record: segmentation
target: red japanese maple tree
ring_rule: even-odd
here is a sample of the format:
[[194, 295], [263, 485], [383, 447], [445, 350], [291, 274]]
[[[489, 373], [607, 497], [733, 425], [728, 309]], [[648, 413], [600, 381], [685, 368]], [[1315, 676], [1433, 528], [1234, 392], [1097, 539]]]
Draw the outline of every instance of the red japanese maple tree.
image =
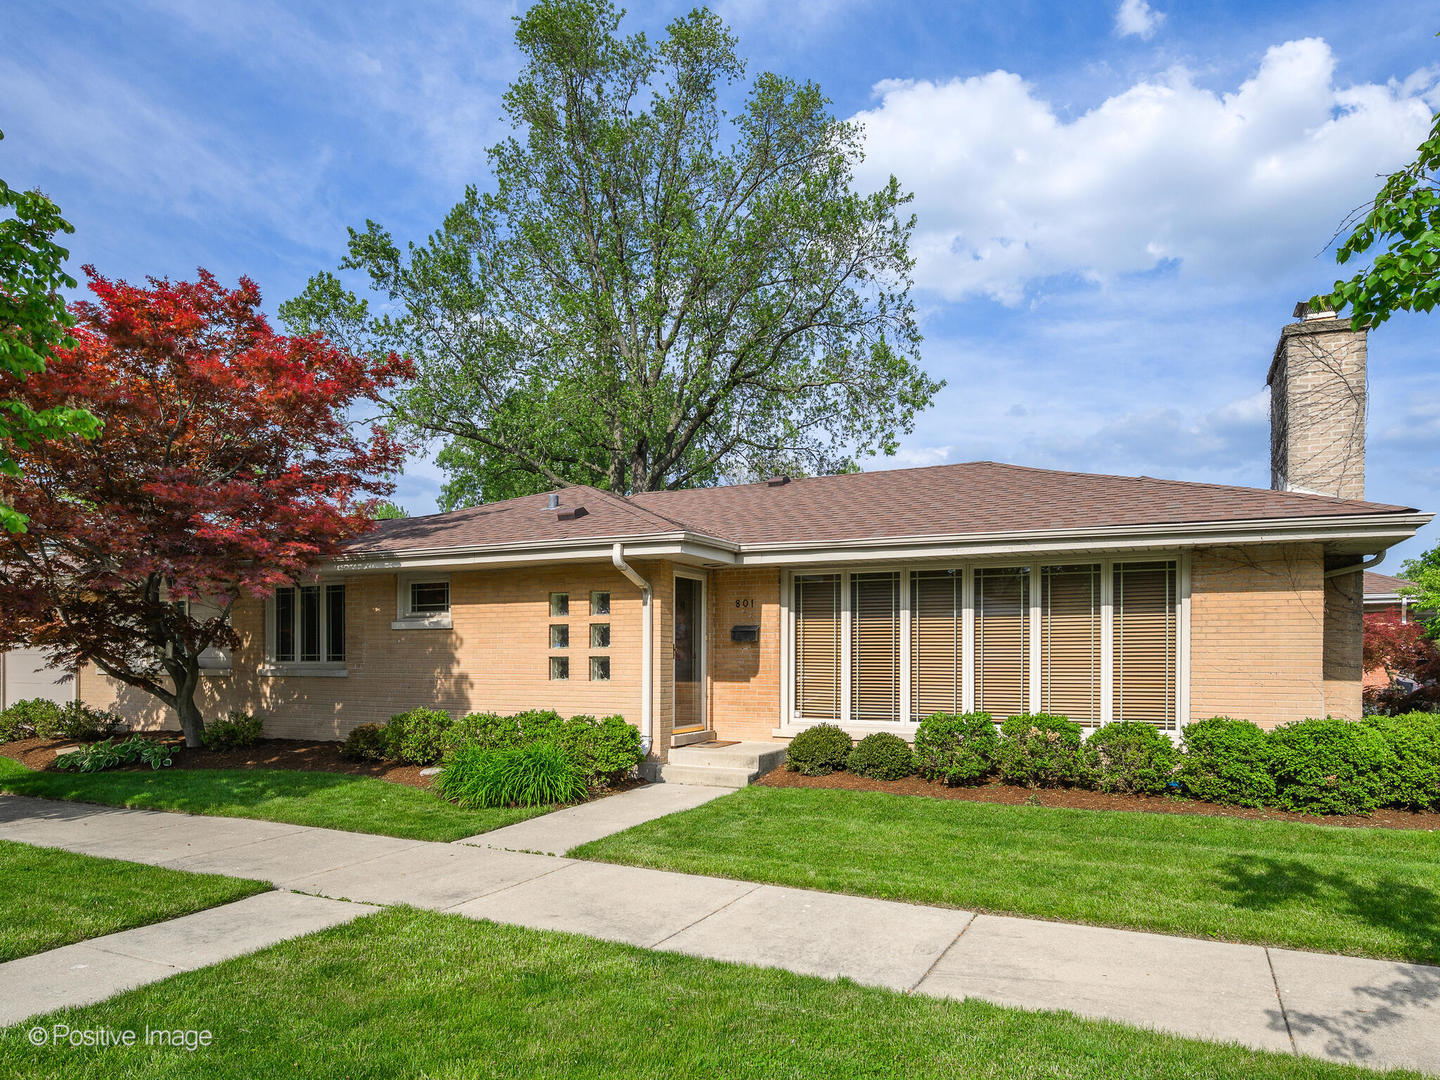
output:
[[[198, 745], [205, 724], [195, 699], [202, 651], [238, 644], [227, 616], [241, 596], [259, 597], [303, 577], [373, 524], [368, 510], [394, 488], [388, 479], [402, 465], [403, 449], [378, 427], [362, 430], [350, 421], [351, 407], [380, 398], [412, 370], [400, 356], [358, 357], [317, 337], [285, 337], [274, 332], [260, 308], [260, 290], [247, 278], [230, 290], [204, 269], [192, 283], [150, 278], [148, 288], [110, 280], [85, 267], [94, 301], [73, 303], [76, 342], [18, 387], [18, 395], [34, 410], [81, 404], [103, 423], [98, 437], [39, 442], [20, 450], [21, 475], [0, 478], [0, 499], [29, 517], [28, 532], [0, 536], [0, 648], [35, 645], [56, 665], [95, 664], [102, 672], [158, 698], [177, 713], [188, 746]], [[204, 600], [203, 614], [178, 601]]]
[[1383, 669], [1392, 684], [1398, 675], [1412, 678], [1423, 684], [1440, 680], [1440, 650], [1427, 635], [1425, 625], [1412, 621], [1403, 622], [1394, 611], [1383, 611], [1365, 615], [1363, 633], [1363, 662], [1366, 670]]

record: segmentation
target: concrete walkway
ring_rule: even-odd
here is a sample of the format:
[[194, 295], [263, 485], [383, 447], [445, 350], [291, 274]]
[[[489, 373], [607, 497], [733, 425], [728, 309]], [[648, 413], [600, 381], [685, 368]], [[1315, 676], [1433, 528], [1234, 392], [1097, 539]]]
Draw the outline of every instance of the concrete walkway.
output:
[[[267, 880], [285, 889], [369, 904], [400, 903], [543, 929], [564, 930], [651, 948], [789, 970], [941, 997], [972, 997], [1033, 1009], [1061, 1009], [1186, 1035], [1375, 1066], [1402, 1066], [1440, 1073], [1440, 968], [1315, 954], [990, 915], [575, 860], [462, 843], [438, 844], [273, 824], [2, 797], [0, 801], [0, 838], [186, 869], [214, 871]], [[61, 1003], [37, 987], [32, 1012]], [[22, 982], [1, 984], [7, 997], [29, 995]], [[556, 849], [554, 837], [532, 848]]]

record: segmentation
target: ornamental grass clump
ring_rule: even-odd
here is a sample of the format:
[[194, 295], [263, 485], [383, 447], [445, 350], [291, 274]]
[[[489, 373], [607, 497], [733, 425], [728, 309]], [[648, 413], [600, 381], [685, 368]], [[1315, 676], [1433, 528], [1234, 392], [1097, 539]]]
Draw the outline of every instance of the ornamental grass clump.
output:
[[1116, 721], [1102, 726], [1085, 741], [1081, 758], [1087, 782], [1102, 792], [1122, 794], [1157, 794], [1167, 792], [1175, 781], [1179, 755], [1173, 742], [1153, 725], [1142, 721]]
[[964, 714], [936, 713], [921, 719], [915, 736], [914, 756], [917, 769], [926, 779], [943, 781], [952, 786], [978, 782], [995, 770], [1000, 739], [991, 715], [985, 711]]
[[887, 732], [876, 732], [865, 737], [847, 754], [846, 765], [849, 771], [863, 777], [888, 781], [899, 780], [914, 773], [913, 754], [908, 743], [897, 735]]
[[499, 749], [466, 746], [456, 751], [435, 779], [434, 789], [440, 796], [468, 809], [539, 806], [582, 802], [590, 795], [582, 767], [555, 742], [537, 739], [522, 746]]
[[831, 724], [819, 724], [801, 731], [793, 737], [787, 749], [787, 767], [806, 776], [822, 776], [844, 769], [852, 747], [851, 737], [839, 727]]
[[1084, 779], [1085, 773], [1082, 757], [1082, 728], [1063, 716], [1047, 714], [1018, 714], [1002, 722], [997, 762], [1000, 775], [1005, 782], [1033, 788], [1072, 785]]

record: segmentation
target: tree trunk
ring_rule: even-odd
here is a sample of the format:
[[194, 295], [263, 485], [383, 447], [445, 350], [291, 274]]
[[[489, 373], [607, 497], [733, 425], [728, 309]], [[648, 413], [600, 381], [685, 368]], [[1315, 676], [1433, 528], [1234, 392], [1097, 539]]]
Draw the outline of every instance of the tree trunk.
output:
[[183, 679], [176, 680], [175, 705], [187, 748], [197, 748], [201, 746], [204, 727], [203, 717], [194, 699], [198, 683], [198, 670], [186, 672]]

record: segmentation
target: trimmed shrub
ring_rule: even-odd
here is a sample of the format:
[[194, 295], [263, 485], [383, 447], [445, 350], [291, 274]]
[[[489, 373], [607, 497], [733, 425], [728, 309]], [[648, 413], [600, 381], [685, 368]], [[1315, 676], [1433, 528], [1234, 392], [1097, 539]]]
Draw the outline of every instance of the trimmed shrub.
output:
[[341, 755], [352, 760], [376, 762], [390, 760], [390, 742], [385, 726], [373, 723], [362, 724], [351, 730], [341, 747]]
[[1002, 722], [997, 764], [1001, 778], [1007, 782], [1033, 788], [1062, 786], [1079, 782], [1084, 776], [1081, 727], [1066, 717], [1048, 714], [1018, 714]]
[[386, 726], [389, 758], [410, 764], [431, 765], [438, 761], [448, 748], [448, 734], [453, 722], [449, 714], [444, 711], [421, 706], [391, 717]]
[[62, 706], [50, 732], [52, 737], [87, 742], [93, 742], [115, 736], [126, 724], [125, 719], [116, 713], [90, 707], [79, 701], [71, 701]]
[[263, 719], [239, 710], [230, 710], [227, 717], [207, 725], [202, 734], [202, 743], [205, 749], [215, 751], [247, 748], [255, 745], [262, 736]]
[[1385, 777], [1381, 804], [1419, 810], [1440, 809], [1440, 714], [1422, 712], [1390, 716], [1371, 716], [1362, 723], [1381, 734], [1394, 756], [1394, 762]]
[[1082, 757], [1084, 770], [1089, 781], [1101, 791], [1124, 794], [1155, 794], [1165, 792], [1174, 781], [1179, 755], [1173, 742], [1153, 725], [1139, 721], [1117, 721], [1102, 726], [1085, 740]]
[[555, 743], [548, 740], [537, 740], [522, 746], [498, 749], [469, 745], [458, 749], [435, 779], [434, 789], [437, 793], [465, 808], [548, 805], [583, 801], [588, 795], [588, 788], [580, 765]]
[[116, 768], [124, 765], [140, 763], [148, 764], [154, 770], [171, 765], [176, 747], [137, 735], [133, 735], [127, 739], [117, 743], [107, 739], [75, 751], [57, 756], [53, 764], [57, 770], [90, 773]]
[[1182, 730], [1183, 751], [1179, 779], [1184, 792], [1196, 798], [1216, 803], [1259, 808], [1275, 800], [1275, 780], [1271, 770], [1271, 744], [1266, 732], [1250, 721], [1223, 717], [1214, 717], [1189, 723]]
[[558, 740], [565, 722], [558, 712], [551, 710], [529, 710], [517, 714], [512, 718], [519, 728], [522, 743], [538, 739]]
[[994, 770], [1000, 741], [991, 714], [983, 712], [962, 714], [936, 713], [921, 720], [915, 737], [914, 756], [918, 771], [929, 780], [942, 780], [951, 786], [977, 782]]
[[1379, 730], [1362, 723], [1331, 717], [1309, 719], [1279, 727], [1269, 733], [1278, 804], [1289, 810], [1327, 814], [1368, 814], [1379, 805], [1385, 793], [1387, 778], [1397, 768], [1397, 759]]
[[563, 722], [554, 741], [578, 763], [589, 785], [609, 785], [625, 778], [636, 769], [643, 757], [639, 730], [619, 716], [609, 716], [597, 721], [593, 716], [580, 715]]
[[520, 745], [523, 738], [516, 718], [492, 712], [477, 712], [468, 714], [455, 722], [449, 733], [449, 748], [453, 750], [465, 745], [473, 745], [485, 748], [506, 748]]
[[915, 768], [912, 750], [904, 739], [892, 733], [876, 732], [862, 738], [849, 753], [846, 759], [846, 768], [857, 775], [874, 779], [890, 781], [901, 779], [912, 774]]
[[789, 769], [807, 776], [823, 776], [844, 768], [852, 746], [850, 735], [837, 726], [830, 724], [820, 724], [800, 731], [792, 739], [787, 750], [786, 762]]
[[56, 738], [61, 718], [61, 706], [46, 699], [36, 698], [17, 701], [0, 713], [0, 741], [6, 742], [36, 737], [45, 738]]

